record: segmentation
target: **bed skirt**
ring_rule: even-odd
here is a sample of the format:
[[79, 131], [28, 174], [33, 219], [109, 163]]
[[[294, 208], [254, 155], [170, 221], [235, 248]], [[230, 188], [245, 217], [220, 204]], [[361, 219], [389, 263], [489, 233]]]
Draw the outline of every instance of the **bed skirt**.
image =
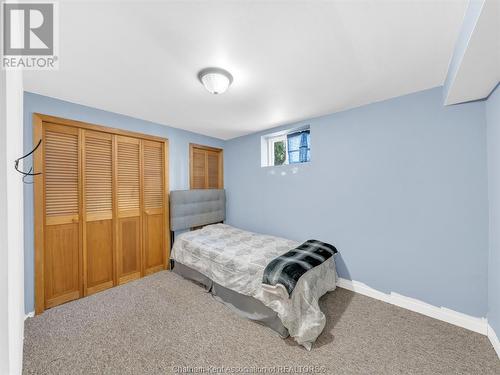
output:
[[175, 261], [173, 271], [186, 279], [194, 281], [202, 285], [212, 294], [215, 299], [224, 304], [241, 316], [264, 325], [277, 332], [283, 339], [289, 336], [288, 330], [283, 325], [277, 313], [256, 299], [252, 297], [244, 295], [224, 287], [218, 284], [199, 272], [187, 266]]

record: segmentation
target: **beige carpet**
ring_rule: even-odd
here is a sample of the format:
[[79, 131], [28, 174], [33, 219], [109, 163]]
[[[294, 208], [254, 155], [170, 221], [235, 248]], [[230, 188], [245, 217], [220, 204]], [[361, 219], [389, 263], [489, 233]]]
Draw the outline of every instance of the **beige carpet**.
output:
[[313, 366], [302, 371], [312, 373], [343, 374], [500, 374], [500, 361], [486, 337], [340, 288], [322, 298], [321, 305], [327, 317], [327, 325], [313, 350], [309, 353], [290, 339], [283, 340], [267, 328], [241, 318], [216, 301], [200, 287], [170, 272], [162, 272], [146, 278], [70, 303], [49, 310], [40, 316], [28, 319], [25, 325], [24, 374], [168, 374], [191, 370], [195, 373], [238, 370], [259, 373], [284, 373], [301, 370], [300, 366]]

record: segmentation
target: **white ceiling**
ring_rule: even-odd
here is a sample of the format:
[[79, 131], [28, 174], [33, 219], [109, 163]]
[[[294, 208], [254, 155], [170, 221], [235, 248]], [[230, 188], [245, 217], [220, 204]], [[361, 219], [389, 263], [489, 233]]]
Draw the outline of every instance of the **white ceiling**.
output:
[[[283, 124], [326, 114], [437, 86], [442, 85], [468, 0], [330, 1], [211, 1], [198, 2], [88, 2], [60, 1], [60, 70], [51, 72], [33, 71], [25, 73], [25, 90], [225, 139], [231, 138]], [[197, 80], [197, 71], [208, 66], [217, 66], [228, 70], [234, 75], [234, 82], [228, 91], [221, 95], [210, 95]]]

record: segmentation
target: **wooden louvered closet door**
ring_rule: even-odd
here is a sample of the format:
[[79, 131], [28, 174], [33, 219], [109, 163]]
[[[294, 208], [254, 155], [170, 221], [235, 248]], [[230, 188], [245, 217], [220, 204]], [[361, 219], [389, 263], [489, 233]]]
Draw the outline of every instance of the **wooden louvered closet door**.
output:
[[190, 189], [223, 189], [223, 150], [221, 149], [206, 146], [191, 144], [190, 147]]
[[206, 183], [207, 175], [205, 159], [206, 159], [206, 151], [198, 148], [193, 148], [191, 152], [191, 189], [202, 189], [206, 188]]
[[83, 130], [84, 137], [83, 146], [83, 212], [84, 222], [83, 231], [84, 286], [85, 294], [89, 295], [114, 286], [113, 263], [114, 252], [113, 227], [113, 208], [112, 157], [113, 153], [112, 134]]
[[164, 162], [163, 145], [158, 142], [143, 140], [143, 186], [144, 193], [143, 197], [144, 201], [143, 231], [144, 235], [144, 274], [149, 274], [157, 271], [163, 268], [166, 261], [164, 249], [165, 245], [165, 214], [166, 198], [164, 194]]
[[222, 188], [221, 177], [222, 170], [221, 169], [221, 156], [220, 152], [216, 151], [206, 150], [206, 184], [207, 188], [212, 189], [217, 189]]
[[43, 262], [44, 276], [43, 280], [45, 307], [49, 308], [74, 299], [80, 298], [82, 293], [80, 281], [82, 261], [80, 256], [81, 250], [80, 192], [80, 155], [79, 151], [80, 129], [66, 127], [54, 124], [46, 124], [44, 131], [44, 155], [45, 161], [43, 172], [45, 201], [44, 206], [44, 257]]
[[43, 173], [34, 177], [35, 223], [35, 312], [39, 314], [51, 307], [86, 296], [167, 268], [170, 242], [168, 227], [168, 141], [161, 138], [118, 130], [50, 116], [35, 114], [33, 132], [35, 146], [42, 139], [40, 151], [34, 153], [34, 171]]
[[139, 139], [129, 137], [117, 136], [116, 140], [117, 154], [115, 160], [116, 164], [117, 182], [117, 243], [118, 247], [117, 252], [117, 276], [119, 284], [136, 279], [141, 277], [141, 237], [142, 233], [141, 226], [141, 165], [140, 161], [141, 149], [141, 143]]

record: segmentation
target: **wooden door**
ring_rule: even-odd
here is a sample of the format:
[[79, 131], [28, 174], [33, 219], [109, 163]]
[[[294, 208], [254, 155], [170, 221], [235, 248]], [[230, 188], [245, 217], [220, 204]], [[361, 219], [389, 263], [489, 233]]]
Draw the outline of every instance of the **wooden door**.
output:
[[46, 309], [126, 282], [165, 268], [169, 257], [168, 188], [168, 141], [162, 138], [38, 114], [33, 114], [33, 138], [35, 146], [41, 140], [41, 146], [33, 155], [33, 170], [42, 173], [34, 177], [35, 313], [40, 314]]
[[206, 153], [204, 150], [194, 147], [191, 151], [191, 177], [190, 175], [191, 184], [190, 185], [191, 189], [204, 189], [206, 185], [206, 172], [205, 157]]
[[43, 168], [44, 190], [44, 245], [43, 264], [44, 276], [43, 280], [45, 308], [49, 308], [81, 297], [82, 293], [80, 281], [82, 269], [81, 249], [80, 186], [80, 136], [81, 130], [54, 124], [47, 124], [44, 128], [44, 158], [45, 162]]
[[206, 150], [206, 185], [208, 189], [218, 189], [222, 188], [222, 168], [221, 164], [222, 162], [221, 151]]
[[144, 140], [142, 145], [143, 153], [143, 195], [143, 229], [144, 269], [143, 271], [145, 275], [164, 269], [166, 264], [165, 235], [165, 215], [166, 197], [164, 193], [165, 178], [164, 173], [164, 150], [163, 143], [159, 142]]
[[117, 189], [116, 188], [117, 211], [117, 268], [117, 283], [121, 284], [141, 277], [141, 271], [142, 267], [141, 260], [141, 237], [142, 233], [141, 226], [141, 164], [140, 160], [141, 150], [141, 144], [140, 139], [136, 138], [120, 136], [116, 136], [116, 153], [115, 157]]
[[223, 150], [216, 148], [206, 146], [191, 144], [190, 147], [190, 189], [223, 189]]
[[83, 142], [82, 146], [83, 162], [83, 228], [84, 294], [88, 295], [112, 287], [114, 283], [114, 265], [113, 205], [112, 157], [113, 153], [112, 135], [107, 133], [83, 130]]

